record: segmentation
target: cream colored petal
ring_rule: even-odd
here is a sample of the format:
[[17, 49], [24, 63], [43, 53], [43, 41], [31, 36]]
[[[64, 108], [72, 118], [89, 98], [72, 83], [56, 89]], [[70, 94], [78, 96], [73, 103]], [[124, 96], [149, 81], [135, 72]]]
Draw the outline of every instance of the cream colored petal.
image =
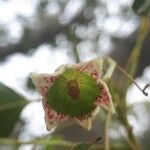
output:
[[60, 75], [66, 70], [66, 66], [69, 66], [67, 65], [63, 65], [61, 66], [57, 69], [56, 70], [54, 73], [55, 74], [48, 74], [42, 73], [44, 74], [31, 73], [30, 76], [39, 93], [43, 96], [46, 96], [47, 93], [49, 88], [52, 86], [55, 81], [59, 76]]
[[109, 91], [109, 89], [106, 83], [101, 80], [99, 80], [99, 84], [102, 85], [102, 89], [101, 89], [99, 97], [97, 99], [95, 104], [98, 106], [100, 106], [104, 108], [104, 109], [112, 114], [116, 113], [115, 112], [115, 111], [111, 95]]
[[67, 69], [73, 69], [77, 70], [81, 72], [83, 72], [93, 77], [98, 80], [99, 79], [101, 78], [102, 74], [103, 59], [98, 57], [98, 58], [88, 61], [76, 64], [66, 64], [61, 66], [57, 69], [56, 70], [55, 72], [58, 73], [58, 72], [62, 72]]
[[101, 78], [102, 74], [102, 69], [103, 59], [97, 58], [95, 59], [94, 59], [90, 61], [85, 62], [77, 64], [74, 66], [76, 69], [76, 70], [86, 73], [91, 76], [97, 80]]
[[52, 86], [54, 82], [58, 77], [58, 75], [41, 74], [32, 73], [30, 76], [36, 88], [40, 94], [44, 97], [47, 95], [48, 89]]
[[43, 99], [43, 107], [45, 114], [45, 121], [47, 129], [48, 130], [50, 130], [57, 126], [59, 124], [63, 122], [68, 119], [68, 117], [60, 113], [58, 113], [54, 110], [51, 108], [50, 107], [48, 104], [46, 99]]
[[75, 118], [76, 121], [84, 128], [88, 130], [90, 130], [92, 126], [92, 123], [95, 117], [99, 111], [99, 107], [96, 107], [94, 111], [89, 115], [91, 116], [86, 116], [83, 118]]

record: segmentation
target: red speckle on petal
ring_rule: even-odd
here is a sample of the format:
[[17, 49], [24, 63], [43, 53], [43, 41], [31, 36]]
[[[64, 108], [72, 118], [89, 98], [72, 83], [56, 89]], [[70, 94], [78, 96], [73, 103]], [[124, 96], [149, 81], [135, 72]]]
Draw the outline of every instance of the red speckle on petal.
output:
[[44, 76], [43, 79], [46, 80], [44, 81], [48, 83], [51, 82], [51, 78], [49, 77]]
[[98, 104], [102, 104], [109, 105], [110, 103], [110, 98], [111, 100], [109, 93], [110, 92], [106, 90], [108, 89], [103, 88], [100, 93], [100, 96], [97, 98], [96, 103]]
[[54, 115], [50, 113], [48, 115], [48, 119], [51, 119], [49, 120], [53, 119]]
[[44, 100], [43, 102], [43, 106], [45, 113], [45, 117], [46, 115], [45, 119], [46, 118], [48, 122], [53, 123], [57, 123], [60, 122], [58, 123], [62, 122], [68, 118], [68, 117], [63, 114], [59, 113], [58, 114], [55, 110], [51, 109], [47, 102], [47, 100]]
[[48, 87], [46, 86], [40, 86], [39, 89], [41, 91], [41, 95], [44, 96], [46, 96], [48, 91]]
[[66, 117], [66, 116], [62, 114], [60, 114], [59, 117], [58, 121], [59, 120], [61, 123]]
[[96, 70], [94, 70], [91, 74], [93, 78], [98, 79], [99, 77], [98, 71]]
[[79, 65], [77, 65], [76, 70], [82, 72], [86, 73], [91, 76], [95, 79], [98, 80], [100, 77], [100, 73], [99, 69], [100, 69], [98, 65], [91, 62], [88, 63]]
[[52, 83], [58, 78], [56, 76], [52, 76], [50, 79]]
[[58, 77], [59, 76], [54, 76], [42, 75], [44, 76], [39, 79], [37, 88], [40, 94], [45, 97], [47, 95], [48, 89], [52, 86], [54, 82]]
[[89, 63], [82, 66], [78, 67], [77, 66], [77, 71], [85, 72], [83, 71], [88, 70], [89, 67], [90, 69], [91, 64]]

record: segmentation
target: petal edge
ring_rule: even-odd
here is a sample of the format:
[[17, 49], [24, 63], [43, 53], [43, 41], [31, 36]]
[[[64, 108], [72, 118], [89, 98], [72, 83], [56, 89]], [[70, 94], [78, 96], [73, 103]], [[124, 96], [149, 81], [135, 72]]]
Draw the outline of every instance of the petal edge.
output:
[[112, 114], [116, 113], [115, 112], [115, 111], [111, 95], [109, 91], [109, 89], [106, 83], [101, 80], [99, 80], [99, 84], [102, 85], [102, 89], [100, 93], [100, 95], [97, 99], [95, 104], [98, 106], [100, 106], [104, 108], [104, 109]]

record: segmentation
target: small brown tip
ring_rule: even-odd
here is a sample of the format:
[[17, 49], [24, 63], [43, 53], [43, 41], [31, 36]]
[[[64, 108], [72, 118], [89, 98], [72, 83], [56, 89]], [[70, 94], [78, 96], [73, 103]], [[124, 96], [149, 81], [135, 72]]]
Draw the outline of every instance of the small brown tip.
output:
[[67, 86], [68, 90], [68, 94], [72, 97], [70, 98], [77, 99], [79, 97], [80, 93], [78, 82], [76, 79], [71, 79], [73, 80], [68, 81]]

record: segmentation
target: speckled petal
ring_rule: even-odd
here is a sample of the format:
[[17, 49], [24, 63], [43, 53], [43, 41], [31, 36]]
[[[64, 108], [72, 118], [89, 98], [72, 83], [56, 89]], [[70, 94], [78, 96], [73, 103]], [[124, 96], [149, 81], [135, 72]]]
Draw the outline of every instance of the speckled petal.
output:
[[56, 74], [59, 70], [74, 69], [78, 71], [83, 72], [91, 76], [97, 80], [101, 78], [102, 74], [102, 68], [103, 60], [99, 58], [95, 58], [97, 59], [94, 59], [90, 61], [80, 63], [76, 64], [67, 64], [60, 66], [57, 70], [56, 68], [56, 72], [55, 70]]
[[100, 94], [100, 95], [97, 99], [95, 104], [98, 106], [100, 106], [104, 108], [104, 109], [108, 111], [112, 114], [116, 113], [115, 112], [114, 106], [112, 100], [112, 98], [109, 91], [107, 84], [101, 80], [100, 79], [98, 83], [102, 86], [102, 88]]
[[80, 63], [76, 65], [75, 66], [76, 70], [86, 73], [91, 76], [97, 80], [101, 78], [102, 72], [102, 59], [96, 58], [98, 59], [93, 59], [93, 60], [82, 63]]
[[58, 77], [57, 75], [52, 75], [44, 74], [40, 74], [32, 73], [31, 76], [33, 82], [37, 89], [40, 94], [44, 97], [47, 95], [48, 89], [49, 88], [50, 88]]
[[47, 102], [48, 101], [43, 99], [43, 106], [45, 114], [45, 119], [47, 130], [50, 130], [55, 127], [60, 123], [61, 123], [66, 120], [68, 119], [68, 117], [60, 113], [58, 113], [52, 109], [50, 107], [47, 103]]
[[55, 81], [64, 70], [64, 68], [62, 67], [60, 67], [55, 74], [51, 75], [47, 74], [40, 74], [32, 73], [31, 76], [32, 80], [36, 87], [39, 93], [43, 96], [43, 101], [42, 99], [43, 104], [43, 108], [45, 113], [45, 120], [47, 128], [47, 130], [50, 130], [55, 127], [60, 123], [66, 120], [67, 120], [68, 117], [67, 117], [60, 113], [58, 113], [52, 109], [50, 107], [47, 102], [46, 96], [47, 96], [48, 89], [52, 86]]
[[64, 65], [60, 66], [60, 67], [56, 69], [54, 74], [43, 74], [31, 73], [30, 76], [39, 93], [44, 97], [47, 95], [48, 89], [52, 86], [55, 81], [59, 76], [61, 74], [65, 71], [66, 67], [67, 66]]
[[86, 116], [83, 118], [75, 118], [76, 121], [84, 128], [88, 130], [90, 130], [92, 126], [92, 123], [95, 117], [98, 113], [99, 111], [99, 107], [96, 107], [94, 111], [93, 112], [92, 111], [90, 115]]

